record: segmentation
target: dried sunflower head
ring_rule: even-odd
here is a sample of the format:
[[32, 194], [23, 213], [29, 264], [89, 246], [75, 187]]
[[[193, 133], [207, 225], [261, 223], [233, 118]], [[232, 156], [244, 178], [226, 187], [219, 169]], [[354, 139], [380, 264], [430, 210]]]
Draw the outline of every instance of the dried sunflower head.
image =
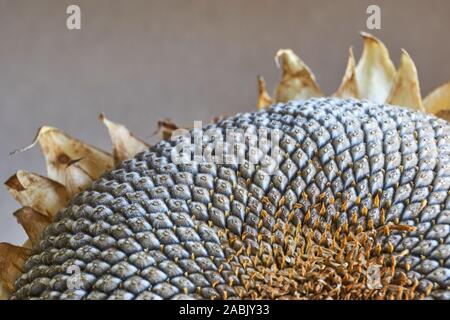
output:
[[[386, 224], [381, 210], [377, 216], [379, 227], [375, 229], [373, 220], [368, 219], [366, 228], [361, 230], [357, 217], [347, 211], [346, 199], [336, 195], [327, 198], [327, 205], [334, 206], [334, 201], [340, 201], [339, 208], [353, 224], [338, 228], [322, 229], [313, 224], [305, 228], [299, 221], [294, 229], [288, 224], [274, 228], [273, 233], [280, 231], [284, 239], [296, 240], [266, 254], [243, 246], [233, 247], [237, 240], [231, 236], [227, 238], [234, 250], [234, 257], [240, 257], [255, 267], [246, 276], [240, 278], [242, 285], [236, 289], [236, 294], [242, 298], [411, 298], [423, 297], [431, 292], [432, 287], [423, 289], [419, 295], [414, 295], [418, 283], [407, 278], [403, 270], [408, 271], [408, 263], [400, 270], [396, 270], [395, 258], [408, 253], [392, 254], [393, 250], [387, 245], [387, 255], [381, 254], [381, 245], [376, 243], [380, 232], [403, 232], [403, 237], [415, 228], [398, 223]], [[67, 205], [74, 196], [87, 188], [96, 180], [121, 162], [149, 148], [147, 144], [133, 135], [123, 126], [107, 119], [101, 114], [100, 119], [106, 125], [113, 143], [113, 152], [110, 154], [78, 140], [53, 127], [41, 127], [32, 146], [39, 143], [45, 158], [48, 176], [44, 177], [25, 171], [19, 171], [5, 183], [8, 190], [22, 207], [14, 215], [30, 237], [22, 247], [0, 242], [0, 297], [7, 298], [14, 289], [14, 283], [21, 274], [33, 247], [37, 245], [45, 228], [52, 223], [56, 214]], [[383, 43], [371, 35], [363, 33], [364, 49], [361, 58], [357, 64], [351, 49], [343, 81], [332, 97], [366, 99], [374, 102], [392, 104], [407, 107], [417, 111], [430, 113], [448, 120], [450, 112], [450, 82], [435, 90], [422, 101], [416, 67], [407, 52], [403, 51], [399, 68], [396, 70]], [[263, 77], [258, 78], [259, 96], [256, 108], [264, 109], [275, 103], [299, 99], [303, 100], [324, 96], [312, 72], [292, 50], [286, 49], [277, 51], [276, 60], [282, 71], [282, 77], [272, 97], [268, 94]], [[178, 127], [167, 121], [159, 123], [166, 139]], [[371, 195], [371, 206], [378, 209], [380, 200], [379, 194]], [[309, 209], [316, 205], [320, 216], [322, 201], [318, 200]], [[363, 207], [358, 215], [367, 216], [367, 208]], [[225, 290], [221, 298], [226, 298], [229, 293]], [[310, 222], [307, 214], [302, 223]], [[428, 203], [420, 203], [421, 211]], [[311, 233], [320, 230], [319, 234]]]

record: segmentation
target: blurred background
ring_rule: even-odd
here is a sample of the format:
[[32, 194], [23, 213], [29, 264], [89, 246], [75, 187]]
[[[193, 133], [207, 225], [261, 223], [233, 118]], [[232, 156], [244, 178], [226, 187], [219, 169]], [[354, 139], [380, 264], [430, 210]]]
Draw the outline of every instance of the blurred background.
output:
[[[280, 75], [273, 58], [278, 48], [293, 48], [313, 71], [324, 92], [329, 94], [336, 90], [344, 73], [349, 46], [354, 46], [356, 57], [360, 56], [362, 44], [358, 31], [366, 30], [367, 8], [372, 3], [381, 7], [381, 30], [370, 31], [382, 39], [389, 49], [394, 62], [398, 65], [400, 49], [405, 48], [413, 58], [419, 71], [423, 95], [450, 79], [449, 0], [398, 0], [394, 1], [332, 0], [295, 1], [239, 0], [175, 0], [154, 1], [122, 0], [69, 1], [61, 0], [0, 0], [0, 180], [5, 181], [19, 168], [44, 174], [44, 162], [38, 148], [13, 156], [8, 153], [31, 143], [40, 125], [51, 125], [107, 150], [111, 148], [106, 130], [98, 120], [98, 113], [105, 112], [110, 119], [122, 123], [150, 142], [155, 142], [158, 136], [152, 136], [158, 120], [169, 118], [179, 125], [191, 125], [194, 120], [210, 121], [214, 116], [254, 110], [257, 96], [256, 75], [264, 75], [271, 92]], [[12, 215], [19, 207], [4, 188], [0, 193], [0, 240], [21, 243], [26, 237]], [[81, 7], [81, 30], [67, 30], [66, 25], [66, 8], [73, 3]]]

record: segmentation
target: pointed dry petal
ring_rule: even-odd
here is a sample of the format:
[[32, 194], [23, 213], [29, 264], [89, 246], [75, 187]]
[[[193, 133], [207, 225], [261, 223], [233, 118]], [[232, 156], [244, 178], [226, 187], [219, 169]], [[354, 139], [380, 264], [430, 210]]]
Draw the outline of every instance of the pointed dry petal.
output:
[[92, 168], [92, 165], [85, 163], [90, 161], [87, 159], [81, 159], [83, 160], [76, 161], [70, 164], [66, 169], [65, 173], [66, 189], [70, 197], [72, 197], [82, 191], [89, 187], [96, 178], [98, 178], [89, 173], [86, 168]]
[[124, 160], [131, 158], [137, 154], [144, 151], [150, 147], [146, 143], [141, 140], [137, 138], [124, 126], [120, 124], [115, 123], [109, 120], [101, 113], [100, 119], [105, 125], [107, 127], [113, 144], [114, 156], [115, 163], [117, 164]]
[[374, 101], [380, 103], [384, 103], [389, 95], [395, 75], [395, 67], [390, 59], [388, 51], [382, 42], [375, 37], [367, 33], [361, 33], [364, 39], [364, 47], [362, 56], [356, 67], [356, 77], [360, 98]]
[[274, 94], [276, 102], [286, 102], [295, 99], [306, 99], [314, 97], [321, 97], [322, 93], [315, 80], [314, 76], [310, 70], [298, 56], [290, 49], [282, 49], [277, 52], [276, 57], [277, 64], [282, 68], [282, 77], [276, 89]]
[[45, 216], [29, 207], [24, 207], [13, 213], [20, 225], [21, 224], [27, 234], [32, 245], [34, 246], [40, 238], [44, 230], [51, 222], [50, 217]]
[[164, 119], [166, 120], [161, 120], [157, 122], [157, 128], [154, 134], [160, 133], [163, 140], [169, 140], [173, 132], [179, 128], [176, 124], [171, 121], [172, 120]]
[[73, 138], [56, 128], [44, 126], [39, 131], [35, 140], [32, 145], [22, 150], [25, 150], [39, 143], [46, 160], [47, 173], [49, 178], [58, 182], [64, 184], [65, 169], [70, 162], [76, 160], [84, 158], [90, 159], [101, 171], [98, 176], [107, 171], [112, 169], [114, 165], [114, 161], [111, 155], [99, 149], [89, 145], [79, 140]]
[[448, 121], [450, 121], [450, 82], [449, 82], [439, 87], [433, 91], [425, 98], [423, 102], [426, 112], [431, 113], [435, 115]]
[[37, 211], [50, 217], [53, 217], [58, 211], [60, 209], [67, 205], [69, 197], [64, 186], [57, 182], [33, 173], [23, 171], [19, 171], [9, 179], [5, 184], [8, 190], [21, 205], [30, 207]]
[[421, 96], [417, 70], [413, 61], [409, 55], [405, 50], [402, 50], [402, 54], [399, 68], [395, 77], [393, 85], [391, 89], [390, 95], [387, 101], [390, 104], [399, 105], [423, 112], [424, 108], [422, 104], [422, 100]]
[[211, 124], [216, 124], [218, 123], [225, 118], [223, 115], [218, 115], [220, 116], [214, 116], [212, 120], [211, 119]]
[[264, 79], [261, 75], [257, 77], [258, 83], [258, 97], [257, 108], [258, 110], [267, 108], [269, 106], [273, 103], [273, 101], [266, 89], [266, 84]]
[[12, 245], [8, 243], [0, 243], [0, 282], [3, 286], [3, 288], [10, 292], [14, 289], [14, 283], [17, 278], [20, 274], [23, 266], [26, 260], [29, 256], [31, 251], [25, 248]]
[[349, 50], [349, 56], [347, 65], [345, 73], [341, 84], [339, 88], [333, 95], [340, 98], [354, 98], [359, 99], [359, 92], [357, 83], [356, 79], [356, 75], [355, 60], [352, 47]]

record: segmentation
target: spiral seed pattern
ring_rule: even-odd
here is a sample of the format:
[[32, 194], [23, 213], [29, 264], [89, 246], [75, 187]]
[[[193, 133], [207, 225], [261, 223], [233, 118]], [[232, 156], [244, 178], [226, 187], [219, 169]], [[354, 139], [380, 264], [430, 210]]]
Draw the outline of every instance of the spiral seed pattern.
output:
[[[273, 283], [296, 278], [294, 287], [288, 295], [295, 298], [320, 296], [320, 291], [329, 286], [333, 289], [332, 281], [318, 288], [304, 282], [311, 275], [326, 271], [320, 265], [298, 276], [299, 259], [309, 260], [308, 255], [324, 257], [328, 254], [340, 262], [336, 248], [347, 248], [348, 241], [340, 236], [333, 238], [333, 234], [362, 235], [357, 241], [365, 245], [368, 260], [372, 253], [381, 257], [385, 254], [390, 262], [386, 265], [396, 269], [391, 278], [402, 277], [425, 296], [438, 299], [450, 299], [450, 196], [450, 126], [446, 121], [410, 110], [363, 101], [324, 98], [278, 104], [268, 110], [237, 115], [210, 126], [224, 133], [227, 128], [254, 130], [261, 127], [280, 130], [280, 152], [275, 170], [270, 174], [262, 169], [263, 157], [256, 166], [248, 161], [238, 164], [221, 164], [193, 162], [178, 165], [171, 162], [171, 153], [177, 142], [163, 141], [132, 159], [125, 161], [115, 170], [106, 174], [87, 190], [76, 196], [47, 229], [26, 263], [24, 272], [17, 281], [13, 299], [191, 299], [259, 298], [263, 291], [282, 290]], [[67, 286], [75, 276], [67, 271], [72, 265], [80, 269], [78, 287]], [[350, 279], [330, 262], [327, 267], [337, 270], [330, 279], [341, 274], [347, 284]], [[205, 146], [213, 146], [217, 141], [205, 138]], [[373, 231], [373, 241], [364, 240]], [[323, 258], [321, 264], [331, 260]]]

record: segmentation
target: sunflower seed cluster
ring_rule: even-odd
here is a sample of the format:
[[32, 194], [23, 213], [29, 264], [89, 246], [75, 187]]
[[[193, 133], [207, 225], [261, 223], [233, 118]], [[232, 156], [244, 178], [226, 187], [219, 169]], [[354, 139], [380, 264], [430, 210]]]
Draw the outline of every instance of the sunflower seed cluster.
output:
[[[115, 170], [105, 175], [84, 192], [76, 196], [48, 228], [26, 263], [24, 272], [17, 281], [13, 299], [203, 299], [240, 298], [252, 272], [260, 261], [251, 258], [261, 251], [271, 252], [286, 245], [289, 239], [273, 226], [278, 224], [296, 226], [304, 221], [304, 227], [322, 230], [356, 224], [364, 230], [391, 224], [402, 224], [416, 227], [412, 232], [380, 235], [378, 241], [398, 255], [397, 266], [411, 279], [418, 279], [418, 290], [428, 291], [430, 298], [450, 299], [450, 196], [450, 125], [445, 121], [420, 113], [392, 106], [380, 105], [365, 101], [324, 98], [278, 104], [267, 110], [234, 116], [212, 125], [219, 129], [262, 127], [281, 130], [280, 148], [282, 152], [275, 171], [269, 174], [253, 163], [221, 164], [194, 162], [175, 164], [171, 162], [171, 151], [177, 142], [163, 141], [132, 159], [125, 161]], [[319, 199], [326, 204], [325, 211], [314, 208]], [[288, 268], [295, 257], [287, 256], [282, 259]], [[207, 140], [206, 145], [215, 143]]]

